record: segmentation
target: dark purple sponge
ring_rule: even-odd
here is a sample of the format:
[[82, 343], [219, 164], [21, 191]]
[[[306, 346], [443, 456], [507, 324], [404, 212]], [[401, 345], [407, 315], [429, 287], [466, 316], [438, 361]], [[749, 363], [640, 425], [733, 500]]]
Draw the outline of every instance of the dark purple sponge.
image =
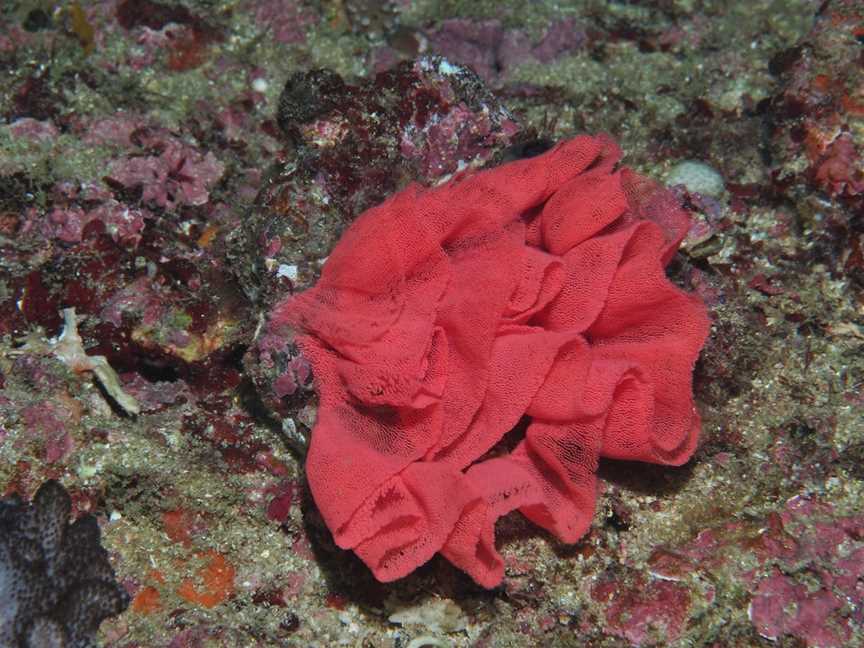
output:
[[129, 596], [117, 582], [106, 551], [101, 545], [99, 528], [93, 515], [85, 515], [70, 524], [71, 500], [66, 490], [56, 481], [47, 481], [39, 489], [30, 504], [15, 496], [0, 500], [0, 648], [88, 648], [96, 646], [96, 633], [101, 622], [124, 611], [129, 605]]

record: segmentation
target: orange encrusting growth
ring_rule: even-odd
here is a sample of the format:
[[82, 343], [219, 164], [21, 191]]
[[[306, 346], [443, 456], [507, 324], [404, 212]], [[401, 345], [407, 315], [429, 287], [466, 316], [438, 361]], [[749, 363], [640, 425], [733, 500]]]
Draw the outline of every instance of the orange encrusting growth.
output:
[[179, 596], [189, 602], [208, 608], [212, 608], [228, 599], [234, 590], [235, 567], [221, 554], [212, 550], [197, 555], [207, 561], [197, 572], [196, 578], [187, 578], [182, 581], [177, 591]]
[[160, 594], [158, 590], [152, 586], [145, 586], [137, 593], [132, 603], [132, 608], [134, 612], [144, 615], [155, 613], [161, 609]]

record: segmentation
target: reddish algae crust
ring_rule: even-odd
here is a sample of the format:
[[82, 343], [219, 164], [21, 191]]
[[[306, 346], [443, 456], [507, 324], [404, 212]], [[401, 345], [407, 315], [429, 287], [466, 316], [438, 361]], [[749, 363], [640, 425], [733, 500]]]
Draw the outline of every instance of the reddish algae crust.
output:
[[[100, 628], [102, 645], [116, 647], [351, 645], [396, 648], [424, 635], [453, 646], [864, 646], [862, 587], [864, 447], [864, 273], [861, 157], [864, 147], [861, 7], [853, 0], [781, 0], [629, 3], [494, 1], [97, 0], [65, 3], [3, 3], [0, 13], [0, 232], [0, 491], [31, 496], [45, 479], [58, 478], [71, 493], [73, 512], [96, 514], [118, 579], [133, 599], [129, 610]], [[272, 337], [263, 316], [277, 300], [312, 284], [338, 235], [357, 214], [414, 180], [433, 185], [465, 165], [480, 167], [534, 154], [581, 132], [611, 132], [639, 173], [680, 183], [674, 190], [697, 222], [669, 268], [673, 282], [700, 295], [710, 308], [713, 330], [693, 377], [704, 432], [694, 458], [683, 468], [601, 463], [602, 492], [590, 533], [574, 546], [559, 544], [515, 514], [496, 525], [496, 545], [504, 561], [503, 583], [489, 593], [437, 558], [396, 584], [381, 585], [354, 556], [336, 548], [307, 492], [301, 457], [317, 408], [309, 368], [291, 340]], [[65, 307], [75, 307], [84, 353], [105, 357], [141, 414], [130, 418], [107, 387], [56, 352]], [[421, 75], [411, 61], [448, 49], [453, 67]]]

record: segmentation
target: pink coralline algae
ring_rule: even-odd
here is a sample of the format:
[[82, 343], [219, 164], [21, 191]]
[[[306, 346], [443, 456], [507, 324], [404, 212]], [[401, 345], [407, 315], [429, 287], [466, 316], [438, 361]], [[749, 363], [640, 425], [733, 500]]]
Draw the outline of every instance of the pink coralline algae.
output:
[[765, 519], [752, 522], [732, 521], [720, 527], [703, 530], [693, 540], [672, 550], [658, 548], [648, 561], [651, 574], [667, 581], [685, 581], [695, 573], [734, 573], [734, 577], [747, 584], [750, 591], [748, 613], [756, 632], [767, 639], [778, 640], [784, 637], [795, 637], [808, 647], [837, 648], [851, 645], [853, 623], [859, 625], [864, 621], [864, 590], [861, 585], [864, 572], [864, 515], [841, 516], [836, 513], [831, 505], [806, 497], [792, 497], [782, 512], [769, 514]]
[[306, 40], [306, 31], [316, 23], [317, 17], [303, 3], [296, 0], [255, 0], [249, 4], [257, 23], [268, 30], [275, 41], [284, 44], [303, 44]]
[[864, 120], [864, 70], [860, 58], [861, 25], [860, 4], [857, 0], [833, 0], [823, 5], [811, 31], [801, 43], [777, 56], [771, 63], [771, 69], [783, 81], [783, 90], [773, 101], [774, 113], [777, 124], [772, 140], [774, 154], [781, 163], [776, 172], [783, 184], [810, 184], [841, 203], [859, 209], [864, 195], [864, 142], [861, 125]]
[[[785, 575], [778, 571], [759, 582], [750, 607], [749, 614], [760, 635], [773, 641], [784, 635], [800, 636], [808, 646], [846, 646], [851, 633], [847, 621], [834, 622], [837, 613], [845, 606], [843, 600], [828, 590], [820, 589], [811, 592], [805, 584], [797, 583], [794, 578]], [[864, 562], [864, 555], [858, 558]]]
[[54, 208], [43, 218], [38, 229], [47, 237], [67, 244], [80, 243], [86, 226], [94, 220], [101, 221], [105, 226], [106, 233], [116, 242], [135, 247], [141, 239], [145, 218], [152, 216], [147, 209], [131, 207], [112, 199], [86, 212], [80, 205], [73, 204]]
[[129, 147], [133, 145], [133, 133], [146, 126], [145, 120], [138, 115], [119, 112], [108, 117], [92, 120], [85, 120], [81, 126], [81, 135], [85, 142], [92, 144], [112, 144], [119, 147]]
[[149, 153], [138, 156], [130, 156], [113, 161], [108, 172], [108, 181], [129, 188], [141, 188], [143, 201], [168, 209], [186, 205], [193, 206], [205, 204], [209, 199], [209, 190], [222, 176], [226, 167], [209, 151], [205, 153], [169, 134], [142, 132], [138, 133], [138, 141]]
[[[795, 497], [788, 502], [776, 525], [778, 531], [787, 535], [788, 541], [784, 551], [779, 552], [778, 566], [757, 581], [750, 605], [750, 618], [760, 635], [772, 639], [787, 635], [798, 637], [811, 647], [838, 648], [848, 645], [851, 637], [850, 616], [859, 624], [864, 620], [860, 612], [864, 603], [864, 589], [861, 585], [864, 573], [864, 516], [837, 517], [831, 506], [806, 497]], [[793, 566], [808, 563], [808, 575], [796, 574]]]
[[852, 138], [847, 132], [840, 135], [822, 150], [814, 153], [815, 160], [818, 164], [815, 173], [815, 180], [832, 195], [842, 195], [855, 196], [864, 192], [864, 167], [859, 153]]
[[54, 140], [59, 134], [58, 128], [48, 121], [40, 121], [29, 117], [25, 117], [12, 122], [9, 127], [10, 131], [13, 136], [39, 142]]
[[54, 399], [54, 401], [45, 401], [37, 402], [24, 408], [19, 412], [19, 416], [33, 436], [43, 448], [43, 458], [48, 463], [55, 463], [63, 459], [73, 449], [74, 443], [66, 427], [75, 416], [74, 412], [64, 408], [60, 399]]
[[634, 646], [650, 644], [654, 636], [659, 633], [668, 643], [677, 640], [685, 629], [692, 597], [685, 586], [670, 581], [654, 580], [647, 582], [643, 579], [637, 578], [635, 583], [629, 587], [614, 579], [603, 580], [592, 588], [592, 595], [595, 600], [604, 604], [606, 624], [611, 634], [627, 639]]
[[[272, 323], [298, 329], [297, 342], [312, 366], [321, 401], [305, 468], [313, 496], [339, 547], [353, 550], [382, 582], [404, 577], [439, 552], [486, 588], [499, 584], [505, 567], [495, 545], [495, 522], [514, 509], [564, 542], [576, 542], [590, 527], [596, 499], [596, 469], [600, 457], [676, 465], [686, 462], [695, 448], [700, 427], [691, 392], [691, 370], [709, 329], [701, 300], [672, 285], [663, 271], [689, 228], [689, 218], [668, 192], [618, 165], [622, 153], [609, 138], [582, 136], [560, 144], [546, 154], [473, 175], [465, 174], [432, 190], [413, 185], [358, 217], [333, 250], [315, 287], [276, 306]], [[498, 444], [525, 416], [531, 419], [516, 447]]]
[[572, 17], [551, 23], [540, 39], [534, 43], [526, 32], [520, 29], [505, 29], [499, 20], [475, 21], [464, 19], [445, 19], [438, 28], [428, 34], [430, 45], [433, 50], [449, 57], [454, 61], [470, 66], [488, 82], [506, 73], [509, 68], [522, 63], [531, 62], [550, 63], [561, 56], [577, 51], [588, 44], [588, 35]]

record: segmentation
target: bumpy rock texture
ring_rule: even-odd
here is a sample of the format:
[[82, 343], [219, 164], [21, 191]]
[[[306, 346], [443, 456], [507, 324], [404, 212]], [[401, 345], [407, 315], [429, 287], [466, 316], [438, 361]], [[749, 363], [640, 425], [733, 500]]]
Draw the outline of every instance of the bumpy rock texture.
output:
[[[278, 101], [277, 124], [294, 149], [292, 157], [269, 168], [254, 209], [244, 218], [241, 229], [229, 237], [239, 261], [234, 265], [248, 295], [266, 306], [285, 291], [285, 286], [307, 286], [316, 268], [308, 262], [316, 255], [326, 255], [344, 226], [364, 210], [380, 202], [412, 180], [429, 184], [445, 178], [466, 166], [479, 166], [501, 151], [521, 128], [508, 109], [491, 93], [472, 70], [439, 57], [423, 57], [415, 61], [406, 61], [367, 80], [347, 81], [332, 70], [320, 69], [297, 72], [288, 77]], [[285, 267], [294, 266], [291, 277], [286, 277]], [[248, 261], [253, 260], [254, 275], [250, 275]]]
[[[293, 148], [293, 155], [270, 166], [255, 205], [228, 239], [232, 267], [248, 295], [262, 312], [269, 311], [275, 301], [296, 290], [310, 286], [320, 271], [320, 258], [328, 253], [345, 227], [358, 215], [413, 181], [431, 185], [444, 180], [460, 169], [475, 168], [503, 155], [508, 146], [520, 140], [521, 129], [508, 109], [484, 85], [472, 69], [432, 56], [402, 63], [367, 80], [347, 81], [331, 70], [322, 69], [293, 73], [287, 80], [279, 98], [277, 122]], [[312, 385], [307, 363], [297, 354], [291, 338], [264, 330], [246, 355], [245, 365], [264, 403], [275, 413], [285, 416], [308, 401]]]
[[0, 648], [88, 648], [96, 645], [96, 633], [102, 621], [123, 612], [129, 605], [129, 595], [117, 583], [105, 549], [101, 546], [99, 528], [94, 516], [86, 515], [69, 524], [71, 498], [59, 483], [50, 480], [41, 486], [29, 504], [16, 497], [0, 500]]

